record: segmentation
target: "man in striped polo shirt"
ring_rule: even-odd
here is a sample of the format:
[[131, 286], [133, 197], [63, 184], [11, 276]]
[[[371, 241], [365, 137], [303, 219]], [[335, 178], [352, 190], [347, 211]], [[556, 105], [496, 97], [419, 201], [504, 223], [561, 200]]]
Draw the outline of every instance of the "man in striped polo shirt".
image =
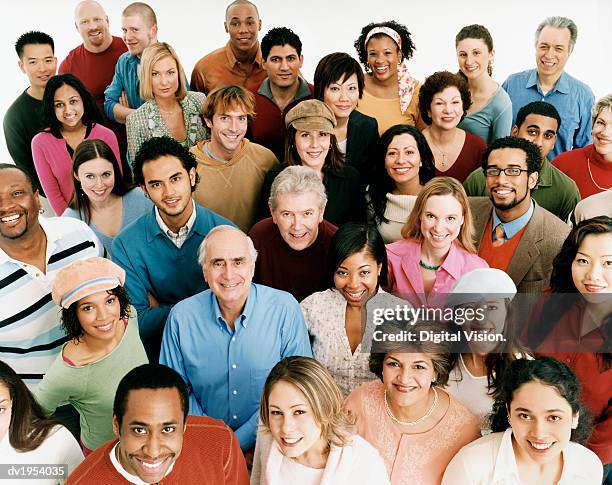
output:
[[76, 260], [101, 255], [103, 250], [96, 236], [84, 222], [70, 218], [38, 218], [41, 211], [39, 195], [30, 178], [22, 169], [10, 164], [0, 164], [0, 358], [15, 370], [31, 389], [39, 382], [66, 340], [65, 334], [61, 328], [59, 308], [53, 302], [50, 294], [54, 278], [58, 271]]

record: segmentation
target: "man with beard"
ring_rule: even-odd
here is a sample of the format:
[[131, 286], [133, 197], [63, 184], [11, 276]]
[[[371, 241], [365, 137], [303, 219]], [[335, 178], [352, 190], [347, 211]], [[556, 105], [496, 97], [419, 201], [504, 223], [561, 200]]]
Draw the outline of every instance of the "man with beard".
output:
[[125, 287], [138, 314], [140, 336], [151, 362], [157, 362], [164, 324], [172, 306], [178, 302], [208, 288], [202, 277], [198, 263], [198, 249], [204, 238], [213, 227], [232, 223], [219, 215], [195, 203], [192, 196], [199, 179], [196, 170], [197, 162], [191, 153], [171, 137], [155, 137], [143, 143], [134, 160], [134, 178], [156, 207], [129, 225], [114, 238], [111, 252], [113, 260], [126, 271]]
[[102, 247], [92, 230], [83, 222], [70, 218], [39, 218], [40, 206], [39, 194], [27, 172], [22, 168], [8, 164], [0, 164], [0, 359], [13, 368], [31, 389], [38, 384], [57, 355], [66, 339], [64, 331], [60, 328], [59, 309], [51, 299], [51, 290], [56, 274], [74, 261], [102, 255]]
[[541, 162], [541, 155], [538, 147], [525, 139], [514, 137], [506, 137], [495, 140], [484, 153], [482, 167], [486, 177], [486, 187], [490, 200], [483, 198], [472, 199], [470, 206], [473, 212], [475, 233], [479, 242], [479, 256], [486, 260], [490, 266], [507, 272], [513, 280], [519, 293], [540, 293], [548, 287], [553, 259], [558, 253], [571, 228], [554, 215], [538, 205], [531, 197], [531, 192], [537, 184]]

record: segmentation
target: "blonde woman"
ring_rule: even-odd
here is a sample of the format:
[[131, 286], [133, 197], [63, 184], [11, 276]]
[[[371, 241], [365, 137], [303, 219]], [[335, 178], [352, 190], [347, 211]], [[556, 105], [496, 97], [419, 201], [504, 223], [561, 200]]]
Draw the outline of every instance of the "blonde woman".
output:
[[352, 420], [344, 409], [341, 392], [329, 372], [313, 358], [294, 356], [283, 359], [273, 368], [266, 381], [260, 402], [260, 417], [261, 427], [258, 434], [250, 485], [302, 484], [333, 485], [354, 484], [389, 485], [389, 480], [383, 460], [375, 449], [362, 438], [353, 434]]
[[143, 51], [139, 70], [140, 84], [140, 97], [147, 101], [128, 117], [126, 123], [129, 159], [133, 163], [137, 152], [144, 141], [154, 137], [165, 136], [171, 137], [187, 148], [206, 138], [208, 132], [199, 113], [206, 97], [203, 93], [187, 91], [187, 82], [183, 68], [174, 49], [167, 43], [160, 42], [150, 45]]

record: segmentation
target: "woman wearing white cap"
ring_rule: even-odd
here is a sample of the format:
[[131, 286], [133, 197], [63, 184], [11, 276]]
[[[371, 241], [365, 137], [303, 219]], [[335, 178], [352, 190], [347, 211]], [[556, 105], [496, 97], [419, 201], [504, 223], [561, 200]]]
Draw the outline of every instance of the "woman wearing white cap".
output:
[[119, 382], [128, 371], [148, 361], [139, 336], [136, 312], [130, 305], [126, 291], [123, 287], [125, 279], [125, 271], [108, 259], [96, 257], [75, 262], [57, 274], [52, 291], [53, 300], [62, 308], [61, 320], [63, 329], [69, 339], [35, 391], [36, 399], [46, 412], [50, 414], [67, 399], [80, 414], [81, 440], [85, 456], [114, 436], [112, 428], [112, 414], [114, 395]]
[[[453, 307], [456, 317], [454, 324], [463, 344], [453, 356], [454, 365], [450, 375], [447, 391], [461, 402], [480, 419], [482, 432], [487, 430], [486, 416], [490, 413], [493, 403], [493, 395], [505, 370], [514, 359], [528, 356], [521, 349], [515, 330], [511, 311], [511, 303], [517, 291], [515, 284], [505, 272], [494, 268], [479, 268], [464, 274], [454, 286], [447, 300], [447, 307]], [[474, 314], [474, 318], [462, 318], [469, 313]]]

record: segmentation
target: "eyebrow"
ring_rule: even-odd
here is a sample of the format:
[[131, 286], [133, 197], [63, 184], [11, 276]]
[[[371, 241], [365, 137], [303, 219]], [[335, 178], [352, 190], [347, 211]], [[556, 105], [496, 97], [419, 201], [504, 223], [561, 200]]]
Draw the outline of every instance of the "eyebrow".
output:
[[[577, 254], [581, 254], [590, 258], [592, 258], [592, 256], [586, 253], [579, 251], [577, 251]], [[608, 255], [604, 254], [599, 257], [611, 257], [612, 255]]]
[[[367, 268], [365, 267], [369, 267], [372, 265], [368, 264], [364, 264], [360, 266], [359, 265], [358, 269]], [[343, 269], [348, 269], [342, 265], [340, 265], [339, 264], [338, 269], [342, 268]]]
[[[155, 423], [150, 423], [133, 420], [135, 421], [131, 421], [127, 424], [130, 426], [135, 426], [150, 427], [155, 425]], [[174, 425], [178, 424], [178, 420], [170, 420], [172, 421], [167, 421], [160, 424], [163, 426]]]
[[0, 401], [0, 404], [2, 404], [6, 402], [9, 402], [9, 399], [4, 399]]
[[[566, 413], [566, 411], [559, 409], [548, 409], [550, 410], [546, 410], [545, 413]], [[532, 411], [526, 408], [525, 408], [520, 407], [515, 409], [516, 412], [525, 412], [532, 413]]]
[[[296, 404], [289, 406], [289, 410], [290, 409], [302, 406], [306, 406], [306, 404], [304, 403], [299, 403], [297, 404]], [[270, 409], [271, 408], [275, 408], [280, 410], [281, 409], [280, 407], [273, 404], [269, 404]]]

